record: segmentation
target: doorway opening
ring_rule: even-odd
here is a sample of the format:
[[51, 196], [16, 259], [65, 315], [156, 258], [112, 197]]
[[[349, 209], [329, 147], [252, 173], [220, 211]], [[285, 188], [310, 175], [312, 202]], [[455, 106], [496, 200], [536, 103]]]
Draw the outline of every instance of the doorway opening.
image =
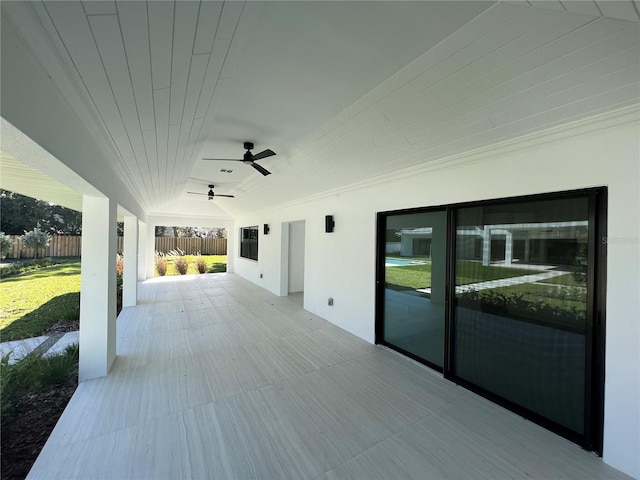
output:
[[295, 296], [303, 298], [304, 290], [305, 262], [305, 221], [282, 222], [282, 236], [281, 267], [282, 277], [280, 292], [280, 296]]

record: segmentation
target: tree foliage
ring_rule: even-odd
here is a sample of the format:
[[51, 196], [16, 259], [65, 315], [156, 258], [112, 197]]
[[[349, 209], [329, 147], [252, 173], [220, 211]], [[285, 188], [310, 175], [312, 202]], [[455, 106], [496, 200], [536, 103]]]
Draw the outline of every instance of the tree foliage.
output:
[[3, 233], [5, 232], [0, 232], [0, 258], [4, 259], [9, 252], [13, 246], [13, 240], [8, 236]]
[[9, 235], [20, 235], [27, 231], [31, 231], [35, 228], [52, 235], [81, 235], [82, 213], [61, 206], [8, 191], [0, 190], [0, 230]]
[[187, 227], [163, 226], [155, 226], [155, 237], [183, 237], [220, 238], [227, 238], [227, 232], [225, 228]]
[[38, 254], [42, 254], [42, 251], [49, 246], [50, 242], [50, 235], [46, 232], [41, 231], [40, 229], [36, 227], [31, 231], [24, 233], [22, 240], [23, 244], [28, 248], [34, 249], [35, 253], [35, 258], [38, 258]]

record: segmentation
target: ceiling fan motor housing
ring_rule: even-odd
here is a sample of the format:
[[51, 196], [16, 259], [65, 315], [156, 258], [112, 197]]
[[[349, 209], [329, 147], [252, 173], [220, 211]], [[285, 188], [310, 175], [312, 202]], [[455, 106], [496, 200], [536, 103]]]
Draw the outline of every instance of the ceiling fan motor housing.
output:
[[246, 151], [241, 159], [203, 158], [203, 160], [228, 161], [238, 161], [251, 166], [265, 176], [272, 174], [265, 168], [254, 162], [277, 154], [273, 150], [267, 149], [254, 155], [251, 151], [254, 147], [254, 143], [247, 141], [242, 143]]
[[244, 153], [243, 159], [243, 163], [247, 164], [251, 164], [253, 161], [253, 154], [249, 151], [254, 148], [254, 144], [251, 142], [246, 141], [248, 142], [244, 142], [244, 148], [248, 151]]

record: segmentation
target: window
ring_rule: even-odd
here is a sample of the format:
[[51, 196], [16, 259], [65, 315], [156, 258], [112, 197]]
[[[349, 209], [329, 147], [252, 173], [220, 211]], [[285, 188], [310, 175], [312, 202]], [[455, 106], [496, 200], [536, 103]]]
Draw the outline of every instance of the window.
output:
[[240, 256], [246, 258], [258, 261], [258, 226], [251, 226], [249, 227], [241, 227], [240, 237], [241, 241], [240, 248]]

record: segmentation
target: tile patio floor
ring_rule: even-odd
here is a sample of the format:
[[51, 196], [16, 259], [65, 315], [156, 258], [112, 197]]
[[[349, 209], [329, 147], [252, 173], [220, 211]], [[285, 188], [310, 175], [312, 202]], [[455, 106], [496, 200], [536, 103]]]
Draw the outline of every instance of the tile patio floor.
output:
[[277, 479], [472, 479], [531, 478], [611, 479], [628, 478], [577, 446], [445, 380], [437, 374], [394, 353], [368, 343], [303, 310], [301, 296], [277, 297], [233, 274], [214, 274], [201, 276], [165, 277], [140, 283], [140, 305], [123, 310], [118, 320], [118, 357], [110, 376], [81, 383], [28, 477], [32, 479], [176, 479], [180, 478]]

